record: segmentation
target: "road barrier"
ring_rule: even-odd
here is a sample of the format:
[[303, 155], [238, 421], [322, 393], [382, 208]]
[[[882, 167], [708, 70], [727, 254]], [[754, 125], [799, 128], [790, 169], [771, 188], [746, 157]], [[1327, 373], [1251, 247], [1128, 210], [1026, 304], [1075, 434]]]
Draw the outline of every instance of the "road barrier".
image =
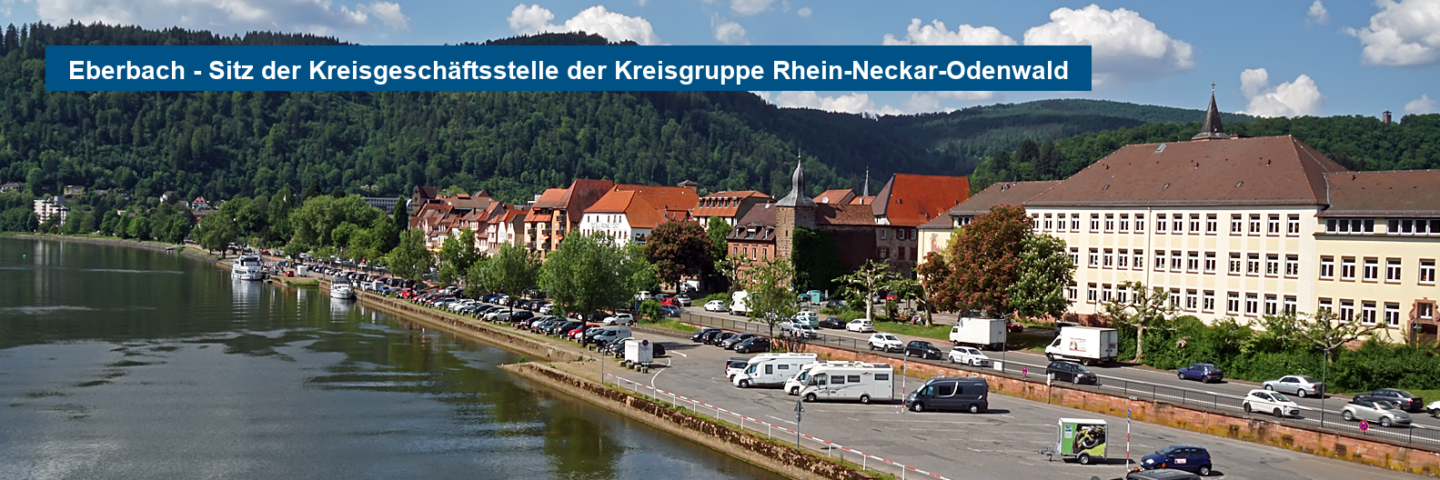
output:
[[889, 474], [868, 464], [871, 460], [895, 468], [903, 480], [911, 472], [942, 480], [951, 480], [946, 477], [828, 441], [781, 426], [773, 424], [682, 395], [658, 389], [652, 386], [607, 373], [604, 376], [617, 385], [626, 386], [636, 394], [677, 407], [690, 406], [689, 410], [694, 413], [737, 424], [741, 430], [745, 430], [748, 421], [752, 430], [757, 432], [764, 430], [768, 438], [774, 439], [775, 432], [811, 441], [813, 445], [801, 445], [807, 448], [822, 452], [829, 458], [845, 459], [843, 451], [859, 456], [861, 468]]

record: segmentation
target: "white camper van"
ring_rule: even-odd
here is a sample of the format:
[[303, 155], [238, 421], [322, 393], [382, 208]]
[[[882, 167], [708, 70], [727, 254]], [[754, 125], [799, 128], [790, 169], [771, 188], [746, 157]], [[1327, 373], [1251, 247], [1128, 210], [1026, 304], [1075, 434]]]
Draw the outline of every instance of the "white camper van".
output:
[[796, 375], [785, 381], [784, 390], [788, 395], [798, 395], [808, 382], [810, 370], [819, 366], [862, 366], [866, 363], [857, 361], [819, 361], [801, 366], [799, 371]]
[[893, 400], [893, 367], [887, 364], [872, 363], [853, 366], [819, 366], [812, 368], [809, 374], [810, 378], [800, 395], [805, 401], [830, 400], [857, 400], [864, 405], [876, 400]]
[[737, 291], [732, 296], [732, 301], [729, 310], [730, 314], [735, 315], [747, 315], [751, 312], [746, 303], [748, 296], [748, 292], [744, 291]]
[[762, 354], [750, 359], [746, 369], [732, 377], [732, 382], [736, 387], [747, 388], [753, 386], [775, 387], [784, 385], [785, 381], [791, 378], [799, 371], [802, 366], [813, 363], [818, 359], [817, 353], [775, 353], [773, 354]]

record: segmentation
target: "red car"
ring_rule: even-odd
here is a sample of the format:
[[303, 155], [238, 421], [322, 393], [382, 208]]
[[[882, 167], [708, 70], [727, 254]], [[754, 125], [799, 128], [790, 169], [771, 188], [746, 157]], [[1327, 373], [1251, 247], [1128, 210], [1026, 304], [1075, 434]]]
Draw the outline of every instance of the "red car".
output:
[[1024, 326], [1021, 324], [1010, 320], [1007, 324], [1007, 328], [1009, 332], [1014, 333], [1021, 332], [1024, 330]]
[[659, 302], [663, 306], [674, 306], [678, 307], [679, 305], [675, 298], [671, 297], [665, 297]]

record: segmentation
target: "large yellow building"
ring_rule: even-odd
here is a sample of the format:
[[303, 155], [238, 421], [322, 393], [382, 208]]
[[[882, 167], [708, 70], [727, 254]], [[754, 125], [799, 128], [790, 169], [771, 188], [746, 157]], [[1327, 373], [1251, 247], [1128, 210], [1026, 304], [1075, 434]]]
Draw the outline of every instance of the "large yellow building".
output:
[[1034, 220], [1034, 230], [1064, 239], [1077, 266], [1074, 283], [1067, 292], [1075, 315], [1097, 315], [1106, 299], [1124, 300], [1134, 294], [1121, 286], [1128, 280], [1167, 290], [1173, 306], [1206, 322], [1230, 316], [1245, 321], [1276, 314], [1330, 310], [1346, 318], [1386, 327], [1376, 335], [1391, 341], [1404, 341], [1414, 334], [1436, 335], [1435, 304], [1440, 292], [1435, 283], [1435, 262], [1440, 252], [1440, 171], [1351, 172], [1293, 137], [1232, 138], [1224, 134], [1212, 99], [1203, 130], [1192, 141], [1126, 146], [1061, 182], [1024, 182], [994, 185], [951, 210], [948, 229], [934, 221], [922, 231], [922, 254], [945, 246], [949, 232], [997, 204], [1023, 204]]

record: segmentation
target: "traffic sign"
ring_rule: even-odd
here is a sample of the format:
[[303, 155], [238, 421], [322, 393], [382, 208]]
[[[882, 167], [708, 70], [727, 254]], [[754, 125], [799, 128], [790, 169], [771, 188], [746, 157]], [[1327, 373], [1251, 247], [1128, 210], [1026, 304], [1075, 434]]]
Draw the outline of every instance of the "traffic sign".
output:
[[1359, 427], [1360, 431], [1364, 432], [1368, 431], [1369, 427], [1369, 423], [1363, 420], [1359, 422]]
[[1026, 367], [1022, 367], [1022, 375], [1028, 375], [1028, 366]]

